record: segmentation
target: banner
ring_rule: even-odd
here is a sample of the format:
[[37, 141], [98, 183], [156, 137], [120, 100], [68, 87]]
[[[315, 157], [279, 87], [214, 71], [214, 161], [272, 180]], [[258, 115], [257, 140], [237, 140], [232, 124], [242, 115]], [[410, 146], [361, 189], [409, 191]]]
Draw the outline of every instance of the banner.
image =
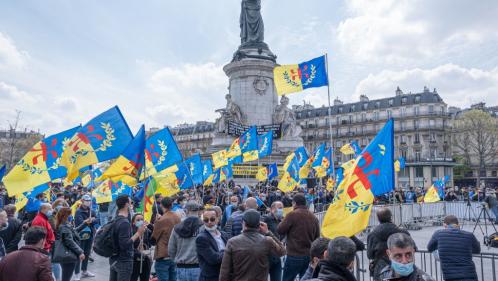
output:
[[[269, 131], [273, 131], [273, 138], [275, 139], [279, 139], [281, 135], [281, 124], [273, 124], [269, 125], [262, 125], [256, 126], [256, 130], [258, 135], [260, 135], [269, 132]], [[248, 126], [237, 123], [232, 121], [228, 121], [228, 134], [234, 136], [240, 136], [248, 130], [251, 126]]]

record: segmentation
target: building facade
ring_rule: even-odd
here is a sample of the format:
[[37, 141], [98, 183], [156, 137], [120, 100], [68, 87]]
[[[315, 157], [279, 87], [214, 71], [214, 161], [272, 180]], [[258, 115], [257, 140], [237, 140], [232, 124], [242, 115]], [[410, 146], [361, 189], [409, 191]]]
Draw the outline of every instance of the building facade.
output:
[[45, 136], [38, 132], [32, 131], [22, 131], [9, 129], [7, 130], [0, 130], [0, 166], [6, 164], [9, 169], [23, 157], [30, 148]]
[[[451, 180], [448, 186], [453, 186], [453, 168], [455, 164], [452, 157], [451, 144], [451, 116], [446, 105], [435, 89], [431, 91], [425, 87], [422, 92], [405, 94], [398, 88], [392, 97], [370, 100], [364, 94], [357, 103], [344, 103], [338, 99], [334, 100], [329, 120], [328, 107], [316, 108], [309, 104], [293, 106], [297, 119], [303, 130], [302, 136], [306, 147], [309, 153], [322, 143], [330, 144], [329, 121], [332, 125], [332, 135], [335, 151], [335, 166], [350, 159], [351, 156], [346, 156], [340, 153], [339, 147], [354, 140], [363, 148], [369, 143], [390, 117], [395, 119], [395, 157], [403, 156], [406, 160], [406, 168], [398, 173], [396, 179], [398, 187], [406, 188], [411, 187], [429, 187], [435, 179], [448, 175]], [[210, 122], [198, 122], [194, 124], [185, 124], [174, 127], [172, 131], [180, 149], [185, 157], [195, 153], [205, 154], [209, 147], [214, 136], [214, 124]]]

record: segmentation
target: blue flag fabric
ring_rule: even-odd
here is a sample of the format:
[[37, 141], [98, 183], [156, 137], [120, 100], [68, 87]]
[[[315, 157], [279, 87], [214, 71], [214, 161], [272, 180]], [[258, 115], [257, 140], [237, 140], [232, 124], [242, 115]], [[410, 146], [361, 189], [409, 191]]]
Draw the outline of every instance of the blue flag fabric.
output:
[[325, 153], [325, 145], [324, 143], [315, 149], [315, 150], [313, 154], [313, 159], [314, 159], [312, 164], [311, 167], [317, 167], [322, 165], [322, 158], [324, 157]]
[[258, 197], [260, 196], [257, 196], [255, 197], [258, 207], [260, 207], [264, 205], [264, 202]]
[[267, 168], [268, 180], [270, 180], [270, 181], [277, 177], [278, 177], [278, 167], [276, 163], [271, 163]]
[[177, 165], [179, 170], [175, 172], [175, 175], [177, 179], [177, 183], [180, 189], [182, 190], [187, 189], [193, 187], [193, 182], [190, 173], [189, 168], [184, 164], [186, 163], [182, 163]]
[[355, 157], [361, 153], [361, 148], [357, 142], [358, 141], [354, 140], [351, 143], [352, 149], [353, 147]]
[[325, 56], [321, 56], [305, 62], [299, 64], [299, 69], [301, 73], [302, 87], [306, 89], [314, 87], [319, 87], [323, 86], [328, 85], [328, 79], [326, 69], [326, 63]]
[[404, 157], [399, 157], [398, 160], [400, 165], [400, 169], [404, 169], [406, 164]]
[[241, 152], [243, 153], [258, 150], [258, 142], [257, 131], [256, 126], [251, 126], [246, 132], [241, 135], [240, 140], [240, 144]]
[[287, 167], [287, 171], [292, 179], [293, 179], [297, 182], [299, 182], [300, 178], [299, 177], [299, 165], [296, 157], [294, 157], [291, 161], [289, 166]]
[[373, 194], [377, 196], [390, 192], [394, 189], [394, 122], [391, 118], [382, 129], [366, 148], [362, 151], [360, 160], [353, 173], [357, 175], [359, 181], [361, 181], [366, 189], [370, 188]]
[[206, 160], [203, 160], [202, 163], [202, 174], [203, 182], [205, 182], [213, 173], [213, 169], [212, 160], [210, 159]]
[[261, 135], [258, 135], [258, 155], [260, 159], [269, 155], [271, 155], [272, 151], [273, 131], [270, 130], [270, 131]]
[[243, 200], [247, 199], [250, 192], [250, 189], [246, 186], [244, 186], [243, 191]]
[[146, 160], [151, 163], [152, 167], [148, 166], [151, 164], [147, 163], [148, 175], [152, 175], [163, 170], [168, 168], [182, 161], [183, 158], [171, 133], [168, 127], [160, 130], [146, 140]]
[[197, 154], [192, 156], [185, 160], [185, 163], [189, 169], [192, 179], [193, 183], [196, 184], [201, 184], [204, 182], [203, 177], [203, 168], [201, 160], [200, 154]]
[[6, 165], [4, 164], [0, 169], [0, 182], [2, 182], [2, 180], [6, 172]]
[[294, 152], [298, 162], [299, 167], [303, 167], [303, 166], [308, 160], [309, 159], [308, 154], [304, 146], [302, 146], [298, 148]]

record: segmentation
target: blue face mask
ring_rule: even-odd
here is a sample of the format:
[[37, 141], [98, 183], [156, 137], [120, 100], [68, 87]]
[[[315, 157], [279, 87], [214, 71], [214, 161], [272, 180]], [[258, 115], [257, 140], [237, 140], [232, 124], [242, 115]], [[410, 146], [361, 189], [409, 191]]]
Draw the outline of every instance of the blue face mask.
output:
[[413, 262], [406, 264], [399, 263], [391, 260], [391, 266], [393, 270], [397, 273], [402, 276], [407, 276], [411, 274], [414, 270], [414, 264]]
[[141, 221], [136, 221], [135, 224], [136, 227], [139, 228], [144, 224], [144, 221], [140, 220]]
[[283, 209], [277, 209], [276, 211], [276, 215], [278, 218], [282, 218], [283, 216]]
[[53, 211], [51, 210], [49, 211], [47, 211], [45, 215], [48, 217], [51, 217], [53, 215]]

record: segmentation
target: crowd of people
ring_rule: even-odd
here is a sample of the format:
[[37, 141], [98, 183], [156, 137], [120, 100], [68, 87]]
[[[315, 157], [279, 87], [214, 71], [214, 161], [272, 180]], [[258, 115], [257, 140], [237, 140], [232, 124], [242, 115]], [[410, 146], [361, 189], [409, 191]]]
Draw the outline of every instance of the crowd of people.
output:
[[[374, 280], [435, 280], [413, 264], [417, 245], [408, 232], [392, 223], [392, 214], [388, 208], [380, 208], [376, 214], [380, 224], [369, 233], [365, 244], [356, 237], [338, 237], [331, 240], [321, 237], [319, 221], [310, 208], [312, 204], [315, 210], [331, 202], [334, 194], [323, 188], [301, 189], [285, 194], [274, 188], [260, 185], [246, 189], [230, 183], [211, 188], [183, 191], [171, 198], [156, 194], [150, 221], [146, 221], [143, 213], [136, 212], [141, 200], [138, 190], [131, 196], [123, 194], [110, 203], [98, 204], [86, 188], [52, 186], [50, 198], [44, 193], [37, 194], [20, 212], [6, 197], [1, 200], [5, 204], [0, 212], [0, 280], [46, 280], [67, 281], [96, 277], [88, 268], [95, 250], [97, 237], [108, 228], [112, 253], [109, 258], [109, 280], [143, 281], [155, 278], [160, 281], [171, 280], [269, 280], [273, 281], [310, 280], [356, 280], [353, 271], [357, 251], [367, 250], [370, 273]], [[426, 247], [429, 251], [437, 253], [445, 280], [478, 280], [471, 254], [480, 252], [480, 246], [473, 234], [459, 229], [457, 217], [447, 216], [444, 220], [444, 229], [436, 232]], [[416, 191], [412, 189], [405, 192], [395, 192], [391, 199], [399, 197], [400, 202], [410, 202], [410, 198], [417, 198]], [[468, 195], [473, 200], [468, 189], [448, 190], [447, 197]], [[492, 209], [497, 205], [495, 195], [480, 199], [477, 191], [478, 200], [486, 200]], [[18, 264], [31, 264], [24, 270], [14, 270]]]

